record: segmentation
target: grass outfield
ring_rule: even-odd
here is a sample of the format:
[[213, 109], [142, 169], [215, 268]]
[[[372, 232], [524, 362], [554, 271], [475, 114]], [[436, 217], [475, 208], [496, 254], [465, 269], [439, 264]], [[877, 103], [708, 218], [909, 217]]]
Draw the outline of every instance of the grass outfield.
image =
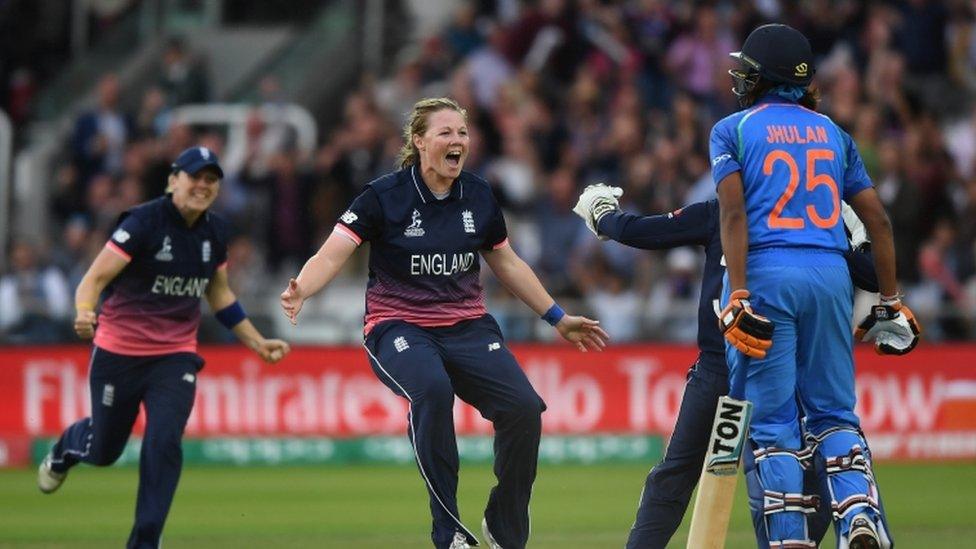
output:
[[[394, 466], [247, 468], [195, 467], [185, 470], [168, 522], [163, 545], [168, 549], [195, 548], [318, 548], [325, 547], [348, 548], [429, 547], [426, 494], [415, 468]], [[136, 485], [135, 468], [96, 469], [85, 467], [74, 470], [64, 487], [56, 495], [44, 496], [37, 491], [32, 470], [0, 470], [0, 547], [51, 548], [98, 548], [123, 546], [131, 525]], [[541, 468], [532, 503], [533, 531], [531, 548], [597, 548], [622, 547], [634, 513], [647, 467], [629, 465], [547, 466]], [[973, 489], [976, 485], [976, 464], [946, 465], [883, 465], [877, 471], [899, 547], [976, 547], [976, 523], [973, 519]], [[459, 500], [465, 523], [480, 535], [480, 513], [492, 481], [490, 469], [482, 465], [463, 468]], [[754, 547], [741, 483], [727, 547]], [[671, 546], [683, 548], [689, 515]]]

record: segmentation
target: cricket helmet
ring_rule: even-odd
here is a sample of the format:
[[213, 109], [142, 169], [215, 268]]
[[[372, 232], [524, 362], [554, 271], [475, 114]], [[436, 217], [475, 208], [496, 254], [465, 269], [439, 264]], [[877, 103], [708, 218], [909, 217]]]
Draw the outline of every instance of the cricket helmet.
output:
[[811, 83], [815, 70], [812, 49], [808, 40], [803, 34], [788, 25], [780, 24], [766, 24], [757, 28], [750, 33], [740, 51], [730, 53], [730, 56], [738, 60], [742, 67], [729, 71], [734, 83], [733, 92], [738, 98], [746, 95], [758, 82], [760, 77], [776, 84], [785, 84], [806, 87]]

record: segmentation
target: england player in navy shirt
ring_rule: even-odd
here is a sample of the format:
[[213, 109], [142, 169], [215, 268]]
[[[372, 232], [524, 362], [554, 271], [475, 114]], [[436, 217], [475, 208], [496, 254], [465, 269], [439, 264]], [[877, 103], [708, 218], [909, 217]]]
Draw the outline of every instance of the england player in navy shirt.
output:
[[[586, 187], [574, 210], [600, 239], [610, 239], [632, 247], [652, 250], [669, 249], [681, 246], [702, 246], [706, 254], [700, 294], [698, 328], [699, 356], [690, 371], [676, 423], [663, 460], [647, 475], [635, 521], [629, 534], [627, 549], [664, 549], [680, 524], [701, 473], [718, 398], [729, 393], [729, 381], [724, 339], [717, 322], [717, 312], [725, 271], [719, 227], [719, 205], [717, 199], [692, 204], [664, 215], [641, 216], [621, 211], [617, 202], [623, 189], [600, 184]], [[844, 204], [842, 216], [850, 239], [850, 246], [845, 255], [854, 285], [866, 291], [878, 291], [877, 280], [864, 227], [851, 208]], [[746, 453], [747, 477], [754, 523], [761, 546], [766, 547], [762, 504], [763, 492], [756, 477], [751, 454]], [[829, 494], [810, 522], [811, 538], [820, 542], [830, 524]], [[808, 486], [806, 492], [823, 492], [824, 472], [821, 466], [804, 479]]]
[[491, 491], [481, 527], [489, 547], [524, 548], [529, 535], [528, 505], [536, 470], [543, 403], [508, 349], [496, 321], [486, 312], [479, 276], [481, 256], [498, 278], [517, 296], [581, 350], [601, 350], [607, 337], [594, 320], [565, 314], [509, 245], [504, 218], [487, 182], [461, 169], [469, 150], [465, 111], [453, 99], [423, 99], [415, 105], [404, 131], [405, 144], [401, 156], [401, 169], [369, 183], [341, 217], [334, 231], [281, 296], [282, 307], [294, 323], [304, 300], [327, 285], [361, 243], [370, 242], [369, 277], [366, 293], [365, 348], [375, 374], [390, 389], [410, 402], [408, 434], [415, 450], [418, 467], [428, 489], [433, 520], [432, 539], [437, 548], [464, 548], [479, 542], [460, 519], [456, 499], [459, 462], [453, 420], [454, 395], [473, 405], [495, 428], [495, 474], [499, 482]]
[[[41, 492], [50, 493], [60, 488], [70, 468], [80, 462], [101, 466], [113, 464], [124, 449], [141, 404], [146, 408], [146, 424], [140, 456], [139, 484], [134, 525], [126, 547], [133, 548], [157, 548], [180, 474], [182, 462], [181, 438], [194, 401], [197, 374], [205, 362], [196, 352], [201, 297], [205, 297], [219, 320], [267, 363], [277, 362], [290, 350], [287, 342], [264, 338], [247, 318], [228, 284], [226, 253], [227, 236], [224, 222], [208, 210], [218, 194], [222, 173], [216, 155], [205, 147], [193, 147], [182, 152], [173, 164], [166, 195], [133, 208], [122, 215], [109, 241], [93, 262], [77, 288], [75, 330], [82, 339], [95, 339], [90, 361], [91, 416], [68, 427], [39, 467], [38, 482]], [[94, 313], [101, 294], [100, 314]]]

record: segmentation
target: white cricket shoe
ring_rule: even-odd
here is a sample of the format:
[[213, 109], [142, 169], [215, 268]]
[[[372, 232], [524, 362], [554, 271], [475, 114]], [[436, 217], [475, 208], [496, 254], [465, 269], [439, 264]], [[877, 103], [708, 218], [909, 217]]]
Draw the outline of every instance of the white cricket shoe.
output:
[[453, 539], [449, 549], [470, 549], [471, 545], [467, 541], [466, 536], [460, 532], [456, 532]]
[[37, 479], [38, 487], [42, 493], [49, 494], [55, 492], [63, 483], [67, 476], [67, 472], [63, 473], [59, 473], [52, 470], [52, 455], [50, 451], [44, 458], [38, 468], [38, 475]]
[[847, 536], [848, 542], [849, 549], [882, 549], [882, 545], [874, 521], [865, 513], [860, 513], [853, 518], [850, 529]]
[[496, 541], [490, 532], [488, 528], [486, 517], [482, 519], [482, 533], [485, 538], [487, 545], [489, 549], [502, 549], [500, 545]]

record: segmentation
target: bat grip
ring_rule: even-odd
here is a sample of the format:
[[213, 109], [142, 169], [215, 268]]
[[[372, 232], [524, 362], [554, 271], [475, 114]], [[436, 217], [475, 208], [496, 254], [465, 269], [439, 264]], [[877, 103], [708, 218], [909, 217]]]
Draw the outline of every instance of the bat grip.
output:
[[740, 365], [732, 373], [731, 371], [729, 396], [739, 400], [745, 400], [745, 383], [747, 376], [747, 370], [751, 362], [750, 358], [742, 354]]

